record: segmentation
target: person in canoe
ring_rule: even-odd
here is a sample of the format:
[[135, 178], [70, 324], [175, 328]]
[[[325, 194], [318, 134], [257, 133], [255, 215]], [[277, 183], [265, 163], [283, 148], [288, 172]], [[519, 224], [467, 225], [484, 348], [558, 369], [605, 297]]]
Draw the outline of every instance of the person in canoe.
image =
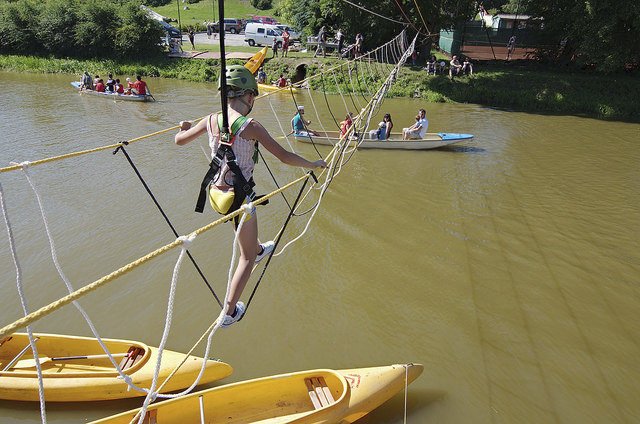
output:
[[383, 121], [379, 122], [378, 129], [370, 131], [370, 138], [374, 140], [379, 140], [383, 141], [388, 139], [390, 137], [391, 131], [393, 127], [393, 124], [390, 113], [386, 113], [383, 118]]
[[263, 67], [260, 67], [257, 76], [257, 82], [261, 84], [266, 84], [267, 80], [267, 75]]
[[312, 130], [308, 129], [308, 125], [310, 125], [312, 121], [306, 121], [303, 117], [305, 111], [303, 105], [300, 105], [297, 107], [298, 111], [291, 121], [292, 131], [291, 133], [300, 136], [310, 136], [308, 135], [318, 136], [318, 133]]
[[353, 124], [353, 114], [354, 113], [350, 112], [346, 114], [345, 120], [341, 121], [340, 124], [340, 137], [342, 138], [346, 135]]
[[94, 88], [96, 92], [100, 92], [104, 93], [106, 89], [106, 87], [103, 81], [103, 79], [99, 78], [98, 79], [98, 80], [96, 84], [95, 83], [95, 88]]
[[407, 128], [403, 128], [403, 140], [416, 139], [422, 139], [426, 133], [428, 128], [428, 121], [426, 118], [426, 111], [423, 109], [419, 109], [415, 124]]
[[127, 78], [126, 80], [128, 84], [128, 87], [132, 89], [132, 93], [134, 94], [141, 95], [148, 95], [148, 88], [146, 83], [142, 80], [140, 75], [136, 75], [136, 81], [132, 83], [130, 78]]
[[93, 90], [93, 81], [90, 74], [86, 70], [82, 76], [80, 90]]
[[[232, 144], [231, 148], [236, 160], [230, 165], [225, 155], [221, 161], [221, 166], [209, 185], [206, 193], [212, 208], [221, 214], [226, 215], [238, 209], [248, 201], [242, 186], [253, 184], [253, 174], [257, 153], [258, 142], [284, 164], [312, 169], [327, 167], [326, 161], [322, 160], [311, 162], [298, 155], [283, 148], [258, 121], [247, 117], [253, 108], [258, 92], [257, 82], [249, 70], [241, 65], [232, 65], [227, 68], [226, 76], [229, 125], [232, 135]], [[238, 237], [240, 248], [240, 258], [232, 279], [227, 303], [228, 311], [221, 327], [227, 327], [241, 319], [245, 310], [245, 305], [239, 299], [252, 271], [253, 265], [268, 255], [275, 247], [273, 240], [261, 244], [258, 238], [258, 227], [256, 211], [254, 207], [248, 220], [244, 222]], [[218, 112], [209, 115], [194, 126], [188, 121], [181, 121], [179, 131], [175, 136], [175, 144], [184, 145], [207, 133], [212, 151], [212, 157], [216, 157], [220, 146], [220, 128], [222, 124], [222, 114]], [[233, 168], [242, 175], [234, 173]], [[239, 222], [235, 219], [236, 229]]]

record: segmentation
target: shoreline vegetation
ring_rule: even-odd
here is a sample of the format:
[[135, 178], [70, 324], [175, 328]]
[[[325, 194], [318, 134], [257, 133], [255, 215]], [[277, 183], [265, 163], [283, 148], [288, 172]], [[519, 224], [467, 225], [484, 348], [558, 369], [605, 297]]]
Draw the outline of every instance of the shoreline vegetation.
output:
[[[446, 75], [430, 76], [418, 66], [405, 66], [389, 93], [389, 97], [419, 97], [427, 103], [470, 103], [522, 112], [558, 115], [574, 115], [606, 120], [614, 120], [628, 122], [640, 122], [640, 81], [632, 76], [623, 74], [607, 75], [562, 70], [528, 62], [524, 64], [516, 61], [508, 63], [498, 62], [482, 62], [474, 65], [474, 75], [458, 77], [452, 82]], [[142, 61], [61, 59], [14, 55], [1, 55], [0, 60], [0, 71], [35, 73], [64, 73], [78, 77], [86, 70], [93, 74], [143, 75], [149, 77], [171, 78], [195, 82], [218, 83], [219, 61], [215, 59], [179, 59], [161, 58]], [[312, 89], [338, 93], [337, 82], [341, 91], [362, 89], [362, 94], [368, 96], [367, 87], [375, 86], [383, 76], [372, 69], [362, 70], [358, 79], [349, 78], [347, 71], [334, 73], [337, 78], [313, 79], [309, 83]], [[307, 76], [339, 64], [338, 59], [315, 59], [308, 57], [293, 57], [265, 61], [264, 68], [271, 80], [281, 73], [290, 78], [294, 76], [298, 65], [305, 64]], [[242, 60], [227, 60], [228, 64], [244, 64]]]

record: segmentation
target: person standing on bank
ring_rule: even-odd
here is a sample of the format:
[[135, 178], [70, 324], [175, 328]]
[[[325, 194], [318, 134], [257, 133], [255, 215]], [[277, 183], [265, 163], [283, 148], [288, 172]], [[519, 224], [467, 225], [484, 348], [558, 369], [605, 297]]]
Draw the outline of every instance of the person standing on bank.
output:
[[195, 43], [194, 45], [195, 37], [195, 33], [193, 29], [194, 28], [190, 28], [188, 32], [188, 36], [190, 43], [192, 46], [192, 50], [195, 50]]
[[337, 32], [335, 38], [337, 42], [337, 52], [338, 58], [342, 58], [342, 52], [344, 41], [344, 36], [340, 28]]
[[[247, 197], [240, 187], [245, 183], [252, 184], [258, 142], [284, 164], [312, 169], [327, 167], [325, 160], [311, 162], [283, 148], [258, 121], [246, 117], [253, 108], [258, 89], [256, 81], [250, 71], [242, 65], [233, 65], [228, 67], [225, 75], [227, 88], [229, 126], [232, 143], [231, 149], [236, 159], [235, 163], [229, 164], [225, 156], [219, 169], [208, 188], [207, 193], [211, 206], [219, 213], [225, 215], [237, 210], [247, 201]], [[241, 319], [245, 310], [245, 305], [239, 299], [252, 271], [253, 265], [268, 255], [275, 248], [273, 240], [260, 244], [258, 237], [258, 223], [255, 207], [248, 220], [244, 222], [238, 236], [240, 248], [240, 258], [231, 282], [228, 304], [228, 312], [221, 326], [227, 327]], [[188, 121], [180, 121], [180, 130], [175, 136], [175, 144], [184, 145], [207, 133], [214, 158], [221, 146], [220, 134], [222, 123], [222, 114], [218, 112], [209, 115], [194, 126]], [[240, 178], [235, 174], [232, 167], [241, 173]]]

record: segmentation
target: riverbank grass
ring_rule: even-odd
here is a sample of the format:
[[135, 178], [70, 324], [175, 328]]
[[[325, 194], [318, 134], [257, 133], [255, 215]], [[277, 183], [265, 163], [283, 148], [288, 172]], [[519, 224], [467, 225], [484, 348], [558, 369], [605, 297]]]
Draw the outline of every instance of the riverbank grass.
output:
[[[456, 78], [452, 81], [447, 75], [430, 76], [421, 67], [405, 66], [388, 93], [393, 97], [419, 97], [426, 102], [474, 103], [490, 107], [542, 114], [577, 115], [601, 119], [640, 122], [640, 81], [627, 74], [606, 75], [565, 71], [547, 68], [534, 64], [509, 64], [488, 62], [476, 65], [473, 75]], [[219, 61], [214, 59], [177, 59], [163, 58], [142, 62], [128, 62], [109, 60], [82, 60], [3, 55], [0, 59], [0, 70], [19, 72], [54, 73], [65, 73], [79, 76], [86, 70], [93, 74], [141, 75], [155, 77], [173, 78], [196, 82], [217, 82], [219, 73]], [[294, 52], [287, 58], [268, 59], [263, 67], [271, 80], [282, 74], [292, 79], [302, 64], [308, 77], [336, 67], [331, 77], [311, 79], [309, 83], [312, 89], [335, 93], [360, 90], [364, 96], [374, 94], [368, 92], [369, 88], [378, 86], [387, 75], [384, 66], [360, 64], [359, 71], [350, 73], [346, 61], [333, 58], [312, 58], [312, 52]], [[244, 64], [244, 60], [228, 60], [228, 64]]]

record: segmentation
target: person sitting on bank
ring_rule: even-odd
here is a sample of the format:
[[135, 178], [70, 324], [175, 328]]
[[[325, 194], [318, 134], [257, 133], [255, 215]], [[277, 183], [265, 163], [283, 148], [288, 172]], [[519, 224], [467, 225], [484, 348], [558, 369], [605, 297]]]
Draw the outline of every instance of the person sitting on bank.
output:
[[260, 67], [257, 76], [257, 82], [260, 84], [265, 84], [267, 80], [267, 75], [263, 67]]
[[424, 109], [420, 109], [418, 112], [417, 120], [415, 124], [407, 128], [403, 128], [403, 140], [418, 139], [424, 138], [428, 128], [428, 121], [426, 118], [426, 112]]
[[462, 69], [462, 73], [466, 75], [473, 75], [473, 65], [468, 57], [465, 57], [463, 62]]
[[452, 60], [450, 62], [449, 77], [453, 80], [454, 76], [459, 76], [462, 72], [462, 66], [459, 62], [457, 55], [453, 55]]
[[126, 80], [128, 84], [128, 87], [132, 89], [132, 93], [134, 94], [141, 95], [148, 95], [148, 88], [146, 83], [142, 80], [140, 75], [136, 75], [136, 81], [132, 83], [130, 78], [127, 78]]
[[300, 105], [297, 107], [298, 111], [291, 121], [292, 133], [298, 136], [310, 136], [308, 135], [318, 136], [318, 133], [312, 130], [308, 129], [308, 125], [310, 125], [312, 121], [306, 121], [303, 117], [305, 111], [303, 105]]
[[434, 75], [436, 74], [437, 60], [435, 55], [432, 55], [428, 61], [427, 60], [426, 66], [424, 69], [426, 70], [428, 75]]

